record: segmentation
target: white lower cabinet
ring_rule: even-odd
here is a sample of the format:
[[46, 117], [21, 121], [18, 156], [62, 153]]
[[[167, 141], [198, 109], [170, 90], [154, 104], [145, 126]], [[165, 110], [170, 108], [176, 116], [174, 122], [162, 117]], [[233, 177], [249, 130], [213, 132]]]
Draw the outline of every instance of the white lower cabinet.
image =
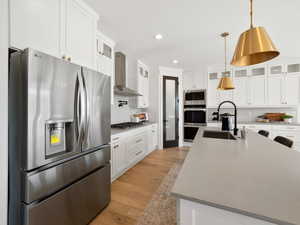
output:
[[112, 164], [111, 171], [112, 177], [113, 179], [119, 174], [126, 168], [126, 150], [125, 143], [121, 140], [114, 142], [111, 147], [111, 156]]
[[130, 136], [126, 142], [126, 154], [127, 162], [130, 166], [131, 165], [143, 158], [147, 150], [147, 132], [145, 131], [146, 132], [139, 133], [136, 135]]
[[150, 153], [158, 148], [158, 135], [157, 124], [153, 124], [155, 125], [152, 125], [150, 129], [148, 131], [148, 153], [146, 154], [150, 154]]
[[151, 125], [135, 129], [115, 135], [112, 135], [111, 140], [111, 173], [112, 181], [116, 179], [121, 176], [121, 175], [140, 161], [151, 152], [157, 148], [158, 139], [157, 134], [157, 124], [153, 124]]

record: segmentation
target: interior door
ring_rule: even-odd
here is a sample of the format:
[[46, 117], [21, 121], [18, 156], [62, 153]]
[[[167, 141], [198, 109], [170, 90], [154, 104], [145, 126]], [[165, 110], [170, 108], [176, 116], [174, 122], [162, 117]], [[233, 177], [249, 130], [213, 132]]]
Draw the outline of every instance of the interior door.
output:
[[174, 77], [163, 76], [163, 122], [164, 120], [163, 127], [164, 125], [163, 130], [164, 130], [163, 135], [163, 144], [164, 148], [170, 147], [174, 147], [178, 146], [179, 134], [178, 135], [179, 117], [179, 109], [178, 86], [178, 78]]
[[85, 151], [90, 150], [109, 143], [110, 142], [111, 108], [111, 84], [110, 77], [101, 73], [84, 68], [82, 70], [87, 97], [87, 106], [86, 110], [87, 120], [85, 126], [84, 142], [83, 143], [82, 150]]

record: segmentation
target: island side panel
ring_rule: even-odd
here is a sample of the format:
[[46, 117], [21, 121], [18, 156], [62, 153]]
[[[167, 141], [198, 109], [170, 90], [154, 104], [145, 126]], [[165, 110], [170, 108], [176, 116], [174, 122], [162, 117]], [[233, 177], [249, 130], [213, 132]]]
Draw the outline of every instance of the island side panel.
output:
[[179, 209], [178, 221], [178, 225], [242, 225], [240, 224], [247, 225], [276, 225], [276, 224], [254, 218], [217, 208], [186, 200], [180, 198], [177, 202], [177, 206]]

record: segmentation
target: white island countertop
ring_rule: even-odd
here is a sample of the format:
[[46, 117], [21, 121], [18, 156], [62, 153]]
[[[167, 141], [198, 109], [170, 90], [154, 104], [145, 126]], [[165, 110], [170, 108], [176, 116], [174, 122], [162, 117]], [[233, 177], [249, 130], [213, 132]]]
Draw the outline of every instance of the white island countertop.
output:
[[178, 198], [187, 200], [237, 213], [278, 224], [282, 225], [293, 224], [300, 224], [300, 153], [292, 150], [271, 140], [251, 131], [247, 131], [247, 139], [229, 140], [202, 137], [204, 129], [211, 130], [214, 128], [201, 128], [199, 131], [172, 190], [172, 194]]

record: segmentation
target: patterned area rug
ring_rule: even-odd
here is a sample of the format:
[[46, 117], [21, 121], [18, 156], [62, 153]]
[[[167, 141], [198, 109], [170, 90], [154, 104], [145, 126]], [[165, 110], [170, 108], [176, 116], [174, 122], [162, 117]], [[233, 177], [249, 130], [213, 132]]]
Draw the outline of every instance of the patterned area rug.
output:
[[140, 219], [138, 221], [137, 225], [176, 225], [176, 199], [172, 196], [171, 196], [170, 192], [172, 188], [181, 169], [184, 159], [176, 163], [176, 165], [172, 168], [171, 168], [169, 172], [162, 182], [160, 186], [149, 203]]

